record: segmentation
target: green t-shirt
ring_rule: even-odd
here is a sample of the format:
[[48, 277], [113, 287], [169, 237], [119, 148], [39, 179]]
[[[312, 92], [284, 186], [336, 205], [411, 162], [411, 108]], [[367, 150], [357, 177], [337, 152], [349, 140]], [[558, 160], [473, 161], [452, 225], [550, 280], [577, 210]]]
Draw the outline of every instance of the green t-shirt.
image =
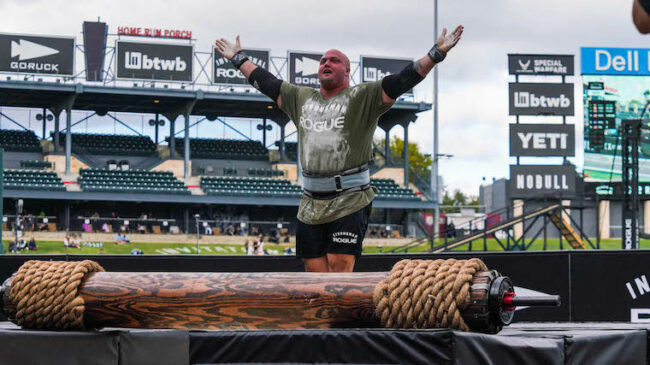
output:
[[[379, 117], [389, 109], [393, 104], [383, 104], [381, 81], [348, 87], [329, 99], [325, 99], [319, 90], [308, 87], [299, 87], [286, 82], [281, 84], [281, 108], [295, 124], [298, 131], [298, 144], [301, 167], [306, 173], [331, 174], [354, 168], [370, 161], [372, 157], [372, 141]], [[355, 212], [371, 203], [375, 196], [373, 189], [368, 189], [364, 191], [347, 193], [328, 200], [314, 199], [302, 195], [297, 219], [307, 224], [320, 224], [330, 222]]]

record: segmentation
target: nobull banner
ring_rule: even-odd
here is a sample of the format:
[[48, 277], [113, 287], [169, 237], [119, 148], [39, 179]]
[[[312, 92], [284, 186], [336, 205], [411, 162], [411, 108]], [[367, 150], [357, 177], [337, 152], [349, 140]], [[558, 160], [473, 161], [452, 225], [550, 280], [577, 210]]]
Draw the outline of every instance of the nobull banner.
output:
[[323, 54], [317, 53], [310, 53], [289, 51], [287, 57], [289, 66], [288, 69], [289, 82], [290, 82], [296, 85], [318, 88], [320, 84], [318, 77], [318, 70], [321, 58]]
[[0, 34], [0, 71], [5, 72], [12, 72], [34, 74], [43, 74], [72, 76], [74, 73], [74, 57], [75, 37], [34, 36], [17, 34]]
[[[217, 52], [215, 47], [213, 47], [213, 83], [222, 84], [248, 85], [248, 82], [241, 72], [234, 67], [231, 62]], [[269, 69], [269, 63], [270, 53], [268, 50], [250, 49], [243, 49], [243, 52], [247, 54], [251, 62], [258, 66], [267, 70]]]
[[573, 84], [565, 83], [509, 83], [509, 115], [559, 115], [570, 116], [574, 115], [574, 89]]
[[[372, 82], [381, 80], [387, 75], [399, 73], [404, 67], [413, 62], [411, 59], [399, 59], [379, 58], [363, 56], [361, 58], [361, 68], [362, 72], [361, 77], [361, 82]], [[412, 94], [413, 90], [412, 89], [407, 92]]]
[[193, 58], [193, 45], [188, 45], [161, 43], [141, 43], [135, 42], [117, 41], [116, 48], [116, 76], [120, 79], [134, 79], [168, 81], [192, 81], [193, 74], [192, 70]]
[[576, 176], [574, 166], [570, 165], [510, 165], [510, 194], [511, 198], [529, 198], [547, 196], [560, 196], [562, 197], [574, 195], [576, 190]]

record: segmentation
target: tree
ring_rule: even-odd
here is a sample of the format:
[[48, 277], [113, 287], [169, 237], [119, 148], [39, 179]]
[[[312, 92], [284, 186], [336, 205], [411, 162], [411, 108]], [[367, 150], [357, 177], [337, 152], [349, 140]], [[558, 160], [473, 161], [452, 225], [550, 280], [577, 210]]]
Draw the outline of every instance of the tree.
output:
[[[409, 143], [408, 149], [409, 155], [409, 165], [411, 169], [409, 173], [409, 178], [414, 179], [413, 171], [417, 174], [420, 179], [424, 179], [426, 181], [430, 181], [431, 168], [432, 164], [432, 159], [430, 155], [426, 155], [421, 152], [418, 145], [415, 143]], [[390, 144], [390, 158], [392, 162], [400, 166], [405, 162], [403, 158], [404, 142], [401, 138], [392, 138]], [[380, 146], [385, 146], [385, 139], [381, 139], [374, 143]]]
[[446, 189], [444, 192], [442, 203], [444, 207], [440, 208], [442, 213], [456, 213], [460, 212], [460, 206], [469, 207], [469, 206], [476, 207], [475, 212], [479, 204], [477, 196], [470, 196], [466, 195], [458, 189], [456, 189], [451, 196]]

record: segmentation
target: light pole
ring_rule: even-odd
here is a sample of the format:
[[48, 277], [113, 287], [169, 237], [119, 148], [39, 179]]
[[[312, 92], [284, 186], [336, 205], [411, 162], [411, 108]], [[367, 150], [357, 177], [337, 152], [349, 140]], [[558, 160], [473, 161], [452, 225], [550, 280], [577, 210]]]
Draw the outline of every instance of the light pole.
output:
[[[439, 236], [439, 204], [440, 206], [439, 197], [438, 170], [438, 87], [438, 65], [433, 70], [433, 98], [432, 102], [433, 114], [433, 141], [434, 145], [433, 156], [433, 161], [431, 181], [431, 190], [435, 201], [433, 216], [433, 237]], [[434, 44], [437, 40], [438, 36], [438, 1], [434, 0]], [[431, 248], [433, 248], [434, 243], [434, 239], [431, 240]]]
[[199, 222], [200, 216], [199, 214], [195, 214], [194, 216], [196, 223], [196, 247], [197, 255], [199, 255], [200, 254], [199, 247], [200, 234], [199, 227]]

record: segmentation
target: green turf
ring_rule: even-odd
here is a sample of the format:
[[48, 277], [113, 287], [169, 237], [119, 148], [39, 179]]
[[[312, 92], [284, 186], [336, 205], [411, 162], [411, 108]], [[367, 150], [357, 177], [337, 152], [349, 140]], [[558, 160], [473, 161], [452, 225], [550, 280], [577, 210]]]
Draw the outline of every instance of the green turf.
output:
[[[185, 254], [196, 255], [196, 244], [168, 243], [153, 243], [133, 243], [125, 245], [117, 245], [113, 243], [107, 243], [103, 248], [103, 254], [130, 254], [131, 250], [135, 248], [142, 250], [144, 254], [163, 255], [167, 254], [172, 255]], [[22, 250], [19, 254], [88, 254], [93, 255], [100, 254], [100, 248], [88, 247], [83, 246], [79, 249], [64, 247], [61, 241], [40, 241], [37, 251]], [[244, 245], [222, 244], [205, 244], [200, 246], [200, 255], [245, 255]], [[294, 245], [284, 244], [277, 245], [266, 242], [265, 249], [269, 254], [282, 255], [285, 249]], [[364, 246], [364, 253], [388, 253], [400, 246]], [[600, 242], [600, 249], [621, 249], [621, 239], [607, 239]], [[408, 253], [419, 253], [428, 251], [430, 247], [427, 241], [418, 246], [408, 248]], [[487, 239], [487, 251], [504, 251], [495, 239]], [[559, 239], [555, 238], [547, 240], [546, 250], [560, 250]], [[531, 251], [544, 251], [543, 239], [538, 239], [527, 249]], [[479, 239], [472, 242], [472, 251], [483, 251], [483, 240]], [[650, 240], [640, 239], [640, 249], [650, 249]], [[470, 248], [469, 243], [459, 247], [454, 248], [453, 251], [468, 251]], [[564, 239], [563, 249], [571, 249]], [[399, 249], [394, 253], [405, 253], [404, 249]], [[3, 241], [6, 250], [8, 248], [8, 241]], [[436, 246], [441, 245], [443, 241], [437, 241]]]

